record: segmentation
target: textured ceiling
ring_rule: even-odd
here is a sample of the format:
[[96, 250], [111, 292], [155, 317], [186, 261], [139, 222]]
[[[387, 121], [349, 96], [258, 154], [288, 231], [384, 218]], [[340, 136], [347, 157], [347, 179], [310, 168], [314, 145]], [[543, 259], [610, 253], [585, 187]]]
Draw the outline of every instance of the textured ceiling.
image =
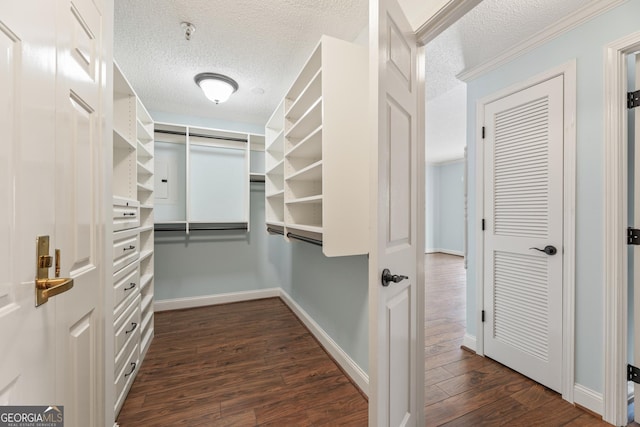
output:
[[[362, 0], [131, 0], [115, 0], [115, 31], [114, 54], [116, 60], [145, 105], [150, 110], [264, 125], [323, 33], [346, 40], [354, 40], [368, 24], [368, 0]], [[214, 72], [228, 75], [237, 81], [240, 87], [227, 103], [216, 105], [208, 101], [193, 81], [194, 76], [201, 72]], [[196, 30], [190, 41], [185, 40], [181, 26], [183, 20], [196, 25]]]
[[[368, 0], [115, 0], [115, 58], [147, 108], [154, 111], [264, 125], [322, 34], [353, 41], [361, 34], [368, 22]], [[463, 18], [427, 45], [427, 99], [433, 99], [451, 92], [460, 82], [454, 77], [461, 71], [487, 61], [590, 2], [585, 0], [484, 0]], [[227, 74], [239, 83], [240, 89], [225, 104], [215, 105], [207, 100], [193, 81], [195, 74], [206, 71]], [[444, 0], [401, 0], [404, 9], [411, 12], [414, 27], [420, 26], [418, 16]], [[190, 42], [186, 41], [181, 26], [182, 21], [192, 22], [197, 28]]]
[[427, 59], [427, 98], [431, 99], [447, 92], [460, 83], [455, 76], [465, 69], [471, 68], [492, 59], [510, 48], [531, 37], [545, 28], [557, 22], [591, 2], [587, 0], [483, 0], [482, 2], [427, 45], [426, 51]]

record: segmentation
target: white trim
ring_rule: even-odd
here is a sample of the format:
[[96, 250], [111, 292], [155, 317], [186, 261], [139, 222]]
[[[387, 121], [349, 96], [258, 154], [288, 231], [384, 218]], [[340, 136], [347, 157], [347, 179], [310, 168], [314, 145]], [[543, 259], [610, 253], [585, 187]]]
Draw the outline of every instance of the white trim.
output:
[[280, 287], [260, 290], [239, 292], [205, 296], [191, 297], [154, 301], [154, 311], [156, 312], [216, 305], [253, 300], [260, 299], [278, 297], [280, 296]]
[[464, 162], [465, 159], [463, 154], [463, 157], [458, 157], [446, 160], [438, 161], [434, 162], [427, 160], [426, 163], [427, 166], [439, 166], [453, 164]]
[[564, 208], [563, 229], [564, 250], [563, 259], [563, 318], [562, 379], [561, 388], [563, 400], [574, 402], [575, 364], [575, 212], [576, 162], [576, 60], [567, 63], [481, 99], [476, 103], [476, 219], [476, 320], [476, 353], [484, 356], [484, 332], [481, 318], [484, 305], [484, 233], [481, 228], [481, 223], [484, 213], [484, 165], [481, 129], [484, 123], [484, 109], [486, 104], [560, 75], [564, 75], [564, 139], [563, 204]]
[[436, 253], [441, 253], [451, 255], [460, 256], [464, 256], [464, 251], [446, 249], [438, 248], [428, 248], [430, 249], [426, 249], [425, 253], [429, 254]]
[[465, 82], [475, 79], [482, 75], [503, 65], [526, 53], [575, 28], [603, 13], [618, 6], [628, 0], [597, 0], [592, 2], [588, 5], [577, 10], [572, 14], [565, 18], [545, 28], [525, 41], [503, 52], [498, 56], [493, 58], [478, 65], [464, 70], [455, 77]]
[[450, 0], [414, 32], [419, 46], [423, 46], [436, 37], [482, 1], [480, 0]]
[[600, 415], [603, 413], [604, 403], [603, 395], [588, 388], [580, 384], [575, 384], [573, 388], [574, 399], [575, 397], [574, 403], [583, 407], [591, 411]]
[[476, 351], [476, 347], [477, 343], [476, 341], [476, 337], [471, 335], [467, 333], [464, 334], [462, 345], [465, 347], [471, 350]]
[[325, 349], [334, 359], [357, 386], [368, 396], [369, 394], [369, 379], [368, 375], [330, 336], [302, 307], [294, 301], [292, 297], [285, 291], [280, 288], [280, 297], [282, 300], [302, 322], [309, 330]]
[[575, 398], [574, 403], [583, 407], [591, 411], [600, 415], [602, 414], [604, 405], [603, 402], [603, 395], [592, 390], [584, 386], [579, 384], [575, 384], [573, 392]]
[[605, 148], [604, 181], [604, 229], [605, 237], [604, 257], [605, 289], [604, 314], [604, 403], [603, 420], [618, 425], [627, 425], [627, 392], [626, 369], [627, 339], [627, 247], [624, 233], [627, 225], [627, 115], [626, 102], [627, 72], [625, 56], [640, 49], [640, 32], [636, 32], [613, 42], [605, 47], [604, 150]]

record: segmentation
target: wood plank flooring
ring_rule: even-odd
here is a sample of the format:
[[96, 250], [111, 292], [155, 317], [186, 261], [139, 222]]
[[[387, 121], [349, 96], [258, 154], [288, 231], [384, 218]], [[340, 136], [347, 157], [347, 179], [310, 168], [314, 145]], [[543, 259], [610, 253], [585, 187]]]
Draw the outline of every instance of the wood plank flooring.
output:
[[490, 359], [481, 357], [461, 348], [465, 326], [466, 307], [465, 272], [463, 265], [463, 258], [444, 254], [428, 254], [426, 258], [427, 281], [426, 285], [425, 352], [425, 414], [427, 426], [496, 426], [500, 425], [519, 426], [607, 426], [608, 424], [561, 399], [560, 395]]
[[318, 344], [312, 336], [279, 298], [176, 311], [155, 313], [156, 335], [118, 418], [118, 424], [123, 427], [136, 426], [318, 426], [329, 425], [366, 426], [368, 418], [367, 401]]
[[[322, 426], [326, 425], [367, 426], [367, 402], [299, 321], [278, 298], [256, 301], [160, 313], [156, 314], [156, 336], [117, 421], [121, 427], [138, 426]], [[443, 254], [433, 254], [426, 257], [427, 267], [425, 347], [425, 409], [427, 426], [469, 426], [488, 425], [531, 426], [593, 426], [608, 425], [590, 414], [562, 400], [558, 394], [491, 360], [461, 349], [465, 326], [465, 274], [462, 258]]]

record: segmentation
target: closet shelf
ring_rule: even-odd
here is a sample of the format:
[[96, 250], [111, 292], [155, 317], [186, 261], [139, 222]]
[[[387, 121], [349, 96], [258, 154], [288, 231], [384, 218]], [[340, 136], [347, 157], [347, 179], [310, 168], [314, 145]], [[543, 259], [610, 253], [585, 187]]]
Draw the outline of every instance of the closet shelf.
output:
[[322, 98], [318, 98], [311, 106], [291, 127], [286, 134], [285, 137], [290, 140], [292, 139], [297, 140], [303, 139], [308, 136], [311, 132], [319, 127], [322, 123]]
[[322, 125], [321, 125], [313, 131], [305, 138], [300, 141], [287, 152], [285, 156], [288, 158], [292, 157], [305, 158], [321, 158], [322, 154]]
[[153, 227], [154, 228], [151, 224], [151, 226], [140, 227], [139, 230], [140, 233], [144, 233], [146, 232], [153, 231]]
[[266, 172], [266, 175], [283, 175], [284, 173], [284, 159], [279, 160], [271, 169]]
[[113, 128], [113, 136], [114, 134], [113, 143], [114, 149], [124, 149], [135, 150], [135, 144], [132, 142], [121, 133], [117, 129]]
[[141, 290], [144, 291], [146, 287], [150, 284], [154, 276], [154, 274], [153, 273], [149, 273], [144, 275], [140, 278], [141, 288]]
[[266, 197], [269, 199], [274, 198], [280, 198], [284, 197], [284, 190], [281, 190], [276, 192], [268, 194]]
[[154, 158], [152, 154], [149, 150], [142, 142], [138, 141], [137, 148], [138, 146], [138, 157], [145, 159], [149, 159]]
[[322, 176], [322, 159], [302, 169], [288, 177], [285, 178], [286, 181], [317, 181], [321, 180]]
[[137, 186], [138, 190], [141, 191], [153, 192], [153, 186], [149, 184], [146, 185], [141, 183], [138, 183]]
[[[141, 310], [143, 313], [146, 312], [149, 307], [150, 307], [153, 300], [153, 294], [149, 294], [143, 298], [141, 305]], [[142, 329], [144, 330], [144, 326]]]
[[292, 122], [297, 121], [309, 108], [312, 105], [322, 96], [321, 83], [321, 70], [318, 70], [317, 72], [295, 101], [293, 101], [289, 109], [285, 115], [286, 119]]
[[148, 142], [153, 140], [153, 133], [149, 131], [145, 125], [144, 125], [140, 119], [137, 119], [137, 121], [138, 139], [144, 141], [144, 142]]
[[138, 175], [143, 176], [149, 176], [153, 175], [153, 172], [142, 163], [139, 161], [137, 161]]
[[310, 225], [300, 224], [287, 224], [287, 229], [290, 230], [297, 230], [321, 234], [323, 233], [323, 227], [321, 226]]
[[318, 204], [322, 203], [323, 196], [321, 195], [316, 195], [312, 196], [288, 200], [285, 202], [287, 205], [302, 204]]
[[153, 249], [147, 249], [149, 250], [142, 251], [140, 254], [139, 260], [142, 261], [149, 257], [153, 255]]

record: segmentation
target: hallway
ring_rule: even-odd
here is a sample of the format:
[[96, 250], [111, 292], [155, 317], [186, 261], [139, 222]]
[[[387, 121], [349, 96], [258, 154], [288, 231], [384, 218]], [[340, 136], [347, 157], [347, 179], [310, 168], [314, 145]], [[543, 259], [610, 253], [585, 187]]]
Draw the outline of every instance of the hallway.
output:
[[465, 274], [463, 258], [444, 254], [427, 254], [426, 259], [426, 290], [425, 367], [426, 371], [425, 400], [425, 417], [427, 426], [470, 426], [485, 425], [604, 426], [608, 425], [590, 414], [562, 400], [560, 395], [547, 389], [531, 380], [492, 360], [478, 356], [471, 352], [461, 349], [465, 327]]

